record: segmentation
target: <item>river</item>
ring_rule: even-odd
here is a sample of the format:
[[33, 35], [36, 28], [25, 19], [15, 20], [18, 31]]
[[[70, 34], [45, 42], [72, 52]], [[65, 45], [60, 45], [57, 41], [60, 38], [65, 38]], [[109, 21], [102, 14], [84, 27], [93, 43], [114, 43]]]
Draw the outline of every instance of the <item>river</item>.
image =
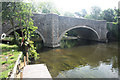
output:
[[114, 43], [101, 43], [88, 41], [82, 40], [62, 40], [61, 43], [61, 47], [53, 49], [49, 48], [43, 48], [43, 49], [39, 51], [39, 56], [40, 58], [35, 61], [34, 64], [38, 64], [42, 63], [46, 64], [49, 70], [52, 77], [57, 78], [118, 78], [118, 48], [117, 43], [113, 42]]

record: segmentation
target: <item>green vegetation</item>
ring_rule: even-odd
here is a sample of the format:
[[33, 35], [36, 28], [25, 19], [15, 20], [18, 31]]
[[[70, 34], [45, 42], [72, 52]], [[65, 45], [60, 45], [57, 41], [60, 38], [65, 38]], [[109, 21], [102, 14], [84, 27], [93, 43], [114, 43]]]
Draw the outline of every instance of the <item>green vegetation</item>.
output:
[[75, 17], [73, 13], [69, 12], [64, 12], [64, 16], [71, 17]]
[[109, 22], [116, 22], [117, 21], [116, 17], [117, 19], [117, 14], [114, 8], [114, 10], [112, 9], [106, 9], [108, 10], [104, 10], [102, 13], [104, 21], [105, 20]]
[[0, 76], [1, 74], [0, 78], [3, 78], [1, 79], [6, 78], [10, 75], [9, 74], [12, 70], [14, 66], [16, 59], [17, 61], [18, 55], [19, 55], [21, 51], [18, 50], [18, 46], [17, 45], [13, 45], [1, 44], [0, 46], [2, 49], [2, 54], [0, 56], [0, 61], [1, 59], [0, 64], [1, 66], [0, 67], [1, 71], [0, 69]]
[[[21, 3], [13, 2], [3, 2], [2, 5], [2, 13], [3, 23], [5, 23], [9, 21], [10, 21], [11, 26], [13, 27], [14, 35], [14, 41], [15, 43], [23, 53], [25, 57], [27, 52], [28, 52], [30, 57], [30, 61], [32, 59], [36, 59], [38, 54], [37, 54], [36, 50], [34, 46], [34, 42], [32, 41], [31, 40], [32, 36], [34, 36], [34, 33], [37, 28], [38, 27], [33, 26], [33, 24], [34, 24], [32, 19], [31, 16], [33, 16], [32, 13], [32, 5], [30, 3], [26, 3], [20, 2]], [[15, 24], [16, 20], [18, 22], [17, 24], [20, 29], [20, 30], [22, 33], [22, 37], [19, 36], [21, 35], [17, 33], [15, 29]]]
[[76, 46], [78, 43], [77, 44], [78, 40], [68, 40], [63, 38], [61, 41], [61, 48], [70, 48]]
[[11, 41], [15, 38], [11, 37], [6, 37], [2, 40], [7, 40]]
[[100, 7], [96, 6], [92, 6], [91, 8], [91, 12], [90, 15], [84, 16], [89, 19], [101, 20], [102, 19], [101, 15], [101, 11], [102, 12]]
[[9, 68], [8, 70], [6, 70], [2, 72], [0, 78], [4, 79], [8, 77], [8, 72], [9, 74], [10, 70]]
[[[84, 9], [80, 11], [75, 12], [74, 14], [68, 15], [66, 16], [73, 17], [71, 15], [76, 15], [74, 17], [77, 17], [82, 18], [80, 17], [84, 18], [98, 20], [105, 20], [109, 23], [110, 22], [114, 24], [112, 24], [112, 28], [109, 26], [107, 26], [108, 32], [110, 33], [108, 37], [109, 37], [112, 42], [113, 38], [114, 40], [118, 41], [118, 38], [120, 41], [120, 37], [119, 34], [120, 30], [118, 26], [120, 22], [120, 19], [119, 21], [118, 16], [120, 16], [120, 10], [115, 8], [113, 9], [109, 9], [111, 8], [102, 11], [100, 7], [96, 6], [92, 6], [91, 9], [91, 11], [89, 15], [85, 9]], [[70, 31], [69, 34], [72, 35], [75, 33], [72, 31]]]
[[[118, 22], [113, 22], [109, 23], [108, 21], [107, 26], [107, 28], [109, 32], [108, 33], [108, 40], [113, 41], [118, 41], [120, 38], [119, 34], [120, 30], [119, 32]], [[110, 23], [112, 26], [109, 26]]]
[[52, 13], [60, 15], [60, 13], [55, 6], [55, 4], [51, 2], [47, 1], [45, 2], [39, 2], [37, 3], [33, 2], [34, 5], [32, 5], [33, 7], [32, 11], [35, 12], [48, 13]]

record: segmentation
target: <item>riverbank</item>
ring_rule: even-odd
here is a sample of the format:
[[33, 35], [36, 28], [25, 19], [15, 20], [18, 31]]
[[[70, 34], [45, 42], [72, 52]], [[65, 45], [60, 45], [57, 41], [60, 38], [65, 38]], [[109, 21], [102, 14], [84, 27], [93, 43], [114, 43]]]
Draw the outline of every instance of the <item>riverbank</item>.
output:
[[0, 44], [1, 51], [0, 54], [0, 77], [1, 79], [9, 77], [12, 70], [18, 57], [18, 56], [21, 52], [22, 51], [18, 51], [18, 49], [17, 45], [10, 45], [4, 44]]

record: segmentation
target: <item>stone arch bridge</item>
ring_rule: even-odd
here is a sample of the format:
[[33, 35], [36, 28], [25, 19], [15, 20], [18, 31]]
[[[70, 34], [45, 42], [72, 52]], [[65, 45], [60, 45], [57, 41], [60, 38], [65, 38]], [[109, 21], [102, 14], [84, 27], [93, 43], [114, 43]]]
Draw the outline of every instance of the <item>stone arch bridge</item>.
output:
[[[67, 17], [63, 16], [59, 16], [55, 14], [34, 14], [34, 16], [32, 17], [34, 21], [34, 26], [36, 26], [39, 28], [35, 31], [41, 36], [42, 40], [43, 38], [44, 46], [52, 47], [56, 47], [60, 46], [60, 41], [65, 33], [68, 31], [76, 29], [76, 31], [79, 35], [80, 37], [86, 39], [99, 41], [104, 42], [108, 41], [107, 40], [107, 31], [108, 33], [106, 26], [106, 21], [93, 20], [78, 18]], [[2, 27], [2, 33], [6, 33], [8, 36], [13, 30], [11, 26], [8, 21], [8, 23], [7, 24], [3, 24]], [[19, 29], [19, 27], [16, 27], [16, 29]]]

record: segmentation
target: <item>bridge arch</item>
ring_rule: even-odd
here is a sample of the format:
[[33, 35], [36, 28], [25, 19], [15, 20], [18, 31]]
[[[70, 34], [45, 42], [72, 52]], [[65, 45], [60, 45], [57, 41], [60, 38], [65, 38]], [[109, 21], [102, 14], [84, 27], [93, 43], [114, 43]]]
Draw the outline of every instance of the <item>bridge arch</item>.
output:
[[[34, 31], [39, 34], [43, 41], [44, 43], [45, 41], [45, 39], [42, 35], [39, 30]], [[6, 32], [7, 37], [10, 33], [14, 32], [13, 31], [13, 28], [10, 28], [12, 29], [8, 29], [10, 30]], [[16, 27], [15, 30], [21, 29], [20, 28], [20, 27]]]
[[63, 36], [64, 34], [65, 36], [65, 33], [69, 31], [74, 29], [81, 28], [88, 29], [95, 33], [95, 36], [96, 34], [98, 41], [100, 38], [100, 37], [96, 30], [93, 29], [93, 28], [86, 26], [75, 26], [73, 27], [72, 27], [66, 30], [62, 33], [58, 39], [58, 42], [60, 42]]
[[[33, 17], [32, 17], [34, 21], [34, 26], [36, 26], [39, 28], [36, 31], [41, 37], [42, 38], [45, 45], [45, 46], [50, 47], [58, 47], [60, 43], [59, 43], [62, 37], [66, 32], [72, 30], [72, 29], [74, 30], [72, 31], [77, 30], [78, 36], [82, 36], [82, 38], [87, 39], [87, 35], [89, 38], [89, 39], [93, 40], [94, 38], [97, 39], [96, 41], [105, 42], [106, 42], [107, 38], [106, 35], [108, 30], [107, 29], [107, 25], [106, 21], [102, 20], [92, 20], [88, 19], [76, 18], [67, 17], [63, 16], [59, 16], [55, 14], [37, 14], [35, 13]], [[12, 32], [12, 25], [11, 27], [10, 22], [7, 22], [7, 24], [3, 24], [2, 27], [3, 25], [2, 29], [2, 33], [6, 33], [8, 34]], [[84, 34], [84, 31], [87, 33], [88, 33], [88, 35]], [[109, 26], [112, 26], [112, 24], [109, 24]], [[73, 28], [80, 28], [78, 29], [78, 30]], [[98, 37], [96, 38], [95, 37], [96, 35]], [[89, 34], [90, 31], [91, 34]], [[78, 31], [79, 30], [80, 30], [80, 32]], [[90, 37], [91, 36], [92, 36], [94, 37]], [[16, 23], [15, 25], [17, 25]], [[84, 27], [84, 30], [83, 29]]]
[[[9, 29], [6, 33], [6, 35], [8, 35], [13, 32], [13, 28]], [[21, 29], [20, 28], [20, 27], [16, 27], [15, 30]]]

